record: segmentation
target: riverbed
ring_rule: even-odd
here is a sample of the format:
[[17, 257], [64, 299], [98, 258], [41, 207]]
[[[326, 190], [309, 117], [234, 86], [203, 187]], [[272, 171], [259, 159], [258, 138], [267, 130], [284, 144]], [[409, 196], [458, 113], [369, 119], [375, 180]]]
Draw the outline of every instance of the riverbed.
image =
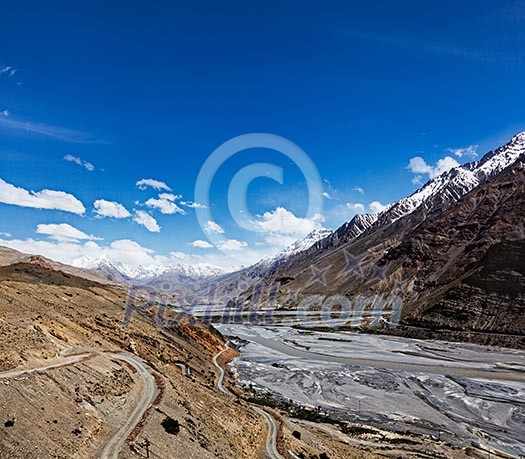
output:
[[518, 457], [525, 454], [525, 351], [431, 340], [419, 340], [351, 332], [321, 332], [282, 326], [252, 326], [244, 324], [215, 325], [225, 336], [242, 338], [245, 342], [240, 355], [232, 364], [240, 385], [254, 388], [257, 392], [294, 403], [318, 408], [341, 421], [358, 422], [396, 431], [430, 435], [460, 445], [472, 445], [494, 453], [499, 452]]

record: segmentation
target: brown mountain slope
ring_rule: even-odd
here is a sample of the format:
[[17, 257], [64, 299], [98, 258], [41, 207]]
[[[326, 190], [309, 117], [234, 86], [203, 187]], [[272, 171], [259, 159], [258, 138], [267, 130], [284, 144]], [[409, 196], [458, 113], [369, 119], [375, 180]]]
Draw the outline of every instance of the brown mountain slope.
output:
[[27, 255], [19, 251], [2, 246], [0, 246], [0, 266], [4, 266], [12, 264], [21, 261], [25, 257], [27, 257]]
[[[245, 405], [234, 403], [214, 389], [216, 371], [211, 358], [225, 345], [222, 337], [212, 329], [185, 321], [166, 329], [156, 325], [153, 313], [135, 314], [128, 329], [122, 325], [127, 298], [124, 293], [110, 287], [36, 264], [18, 263], [0, 268], [0, 456], [14, 458], [71, 457], [103, 457], [103, 450], [117, 430], [131, 417], [133, 408], [146, 399], [145, 380], [133, 366], [114, 357], [124, 351], [141, 359], [143, 367], [154, 376], [161, 391], [156, 405], [123, 449], [120, 457], [146, 457], [142, 443], [148, 437], [154, 457], [175, 457], [174, 452], [184, 450], [189, 457], [258, 457], [264, 441], [264, 421]], [[167, 418], [177, 420], [181, 428], [178, 434], [171, 434], [161, 425]], [[28, 369], [49, 365], [60, 366], [34, 373], [22, 373]], [[177, 364], [190, 369], [190, 376], [186, 375]], [[78, 355], [81, 361], [70, 361]]]
[[[468, 337], [472, 340], [496, 343], [510, 343], [521, 347], [525, 346], [525, 173], [523, 163], [519, 163], [505, 171], [496, 179], [476, 189], [464, 197], [455, 208], [421, 225], [405, 237], [402, 243], [387, 254], [381, 262], [389, 265], [403, 260], [402, 265], [414, 278], [414, 298], [404, 310], [402, 323], [425, 328], [450, 330], [453, 336], [455, 331], [470, 332]], [[497, 334], [518, 335], [508, 338]]]
[[[525, 326], [523, 317], [525, 289], [523, 282], [525, 258], [523, 254], [525, 207], [525, 176], [523, 163], [518, 161], [486, 183], [476, 188], [443, 212], [422, 208], [392, 223], [331, 250], [321, 250], [306, 257], [297, 257], [291, 265], [284, 267], [266, 279], [258, 288], [267, 292], [276, 281], [280, 284], [277, 303], [286, 308], [295, 308], [302, 299], [313, 294], [332, 295], [337, 293], [354, 300], [358, 294], [367, 296], [398, 294], [403, 298], [402, 326], [396, 332], [417, 336], [437, 336], [481, 342], [520, 345], [524, 344]], [[252, 300], [255, 289], [245, 293], [243, 299]], [[407, 327], [429, 327], [431, 331], [412, 329]], [[438, 329], [448, 330], [445, 334], [437, 334]], [[324, 269], [324, 280], [317, 274]], [[520, 335], [516, 337], [506, 337], [501, 334]]]
[[[0, 457], [14, 459], [67, 458], [151, 457], [160, 458], [258, 458], [263, 456], [269, 432], [263, 418], [243, 399], [222, 393], [216, 386], [218, 372], [212, 358], [224, 349], [225, 341], [218, 332], [186, 317], [174, 322], [175, 313], [168, 311], [162, 316], [157, 305], [146, 304], [140, 299], [132, 301], [134, 308], [129, 326], [124, 326], [125, 310], [129, 302], [126, 293], [116, 288], [52, 269], [45, 263], [31, 262], [0, 266]], [[361, 448], [339, 441], [337, 430], [332, 438], [313, 424], [303, 432], [306, 440], [291, 439], [291, 425], [284, 419], [277, 436], [281, 447], [309, 453], [309, 457], [319, 457], [323, 453], [334, 459], [383, 457], [369, 445]], [[225, 385], [232, 390], [233, 380], [227, 371]], [[424, 449], [428, 439], [421, 439], [417, 444]], [[230, 358], [236, 354], [230, 349]]]
[[113, 279], [107, 273], [86, 269], [78, 268], [54, 261], [39, 255], [27, 254], [4, 246], [0, 246], [0, 266], [7, 266], [16, 263], [22, 263], [33, 264], [47, 267], [49, 269], [66, 273], [76, 276], [102, 283], [106, 283], [119, 284], [118, 280]]

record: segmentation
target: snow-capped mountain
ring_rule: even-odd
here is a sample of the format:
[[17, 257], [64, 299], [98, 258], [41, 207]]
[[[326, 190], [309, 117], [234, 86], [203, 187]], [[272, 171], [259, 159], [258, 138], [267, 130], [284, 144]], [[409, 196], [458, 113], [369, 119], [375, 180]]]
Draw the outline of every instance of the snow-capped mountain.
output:
[[218, 267], [204, 263], [191, 265], [178, 263], [173, 265], [167, 265], [131, 266], [112, 259], [106, 256], [94, 259], [87, 257], [80, 258], [72, 264], [76, 267], [93, 270], [104, 271], [113, 275], [117, 278], [123, 277], [124, 279], [139, 280], [143, 281], [153, 279], [165, 275], [175, 275], [198, 279], [214, 277], [224, 274], [226, 271]]
[[319, 241], [329, 236], [333, 231], [323, 228], [321, 229], [316, 229], [303, 238], [291, 244], [269, 260], [270, 263], [285, 261], [290, 257], [309, 248]]
[[484, 155], [481, 160], [465, 164], [454, 168], [429, 181], [411, 195], [396, 202], [380, 213], [376, 214], [358, 214], [335, 231], [316, 229], [304, 238], [293, 243], [273, 257], [265, 258], [253, 265], [237, 272], [229, 273], [218, 267], [206, 264], [177, 264], [169, 266], [156, 265], [132, 267], [105, 257], [97, 259], [81, 258], [73, 264], [77, 267], [104, 271], [118, 280], [134, 280], [144, 282], [155, 282], [167, 279], [217, 280], [224, 291], [234, 291], [242, 284], [251, 284], [287, 264], [291, 265], [320, 251], [327, 251], [356, 239], [365, 233], [369, 234], [412, 213], [419, 208], [423, 213], [440, 212], [455, 204], [461, 197], [488, 180], [516, 161], [520, 156], [525, 154], [525, 132], [515, 135], [506, 145]]
[[346, 222], [340, 227], [325, 238], [318, 241], [311, 250], [326, 249], [330, 247], [335, 247], [358, 237], [374, 224], [377, 220], [380, 214], [377, 213], [373, 214], [356, 214], [350, 221]]
[[[262, 259], [258, 262], [238, 272], [244, 276], [247, 275], [250, 277], [262, 277], [272, 269], [281, 264], [286, 263], [289, 259], [313, 246], [319, 241], [329, 237], [333, 231], [323, 228], [319, 229], [315, 229], [303, 238], [298, 240], [282, 250], [273, 257], [267, 257]], [[233, 273], [234, 275], [238, 273]]]
[[[525, 242], [522, 223], [525, 217], [525, 132], [515, 136], [505, 145], [484, 155], [480, 160], [456, 167], [430, 181], [410, 196], [400, 200], [377, 216], [356, 217], [305, 251], [296, 254], [258, 281], [253, 283], [236, 297], [238, 303], [248, 306], [268, 297], [272, 301], [267, 304], [288, 309], [297, 308], [305, 297], [312, 295], [343, 295], [348, 299], [388, 297], [394, 294], [403, 299], [403, 320], [409, 327], [399, 332], [415, 337], [434, 337], [456, 339], [460, 336], [478, 342], [483, 339], [487, 343], [510, 343], [514, 346], [523, 347], [520, 331], [523, 327], [524, 265]], [[324, 272], [324, 282], [313, 282], [313, 265]], [[357, 221], [369, 226], [363, 231], [356, 230]], [[431, 330], [439, 330], [434, 336]]]
[[[285, 263], [279, 264], [262, 279], [241, 295], [248, 299], [252, 291], [264, 288], [286, 278], [286, 288], [298, 291], [307, 286], [311, 275], [308, 267], [319, 262], [323, 266], [330, 266], [329, 260], [333, 260], [333, 266], [344, 266], [346, 260], [341, 258], [348, 252], [340, 249], [346, 246], [353, 257], [360, 257], [370, 263], [396, 245], [400, 239], [412, 231], [425, 221], [431, 221], [455, 208], [460, 200], [470, 193], [490, 183], [506, 169], [525, 160], [525, 132], [515, 136], [505, 145], [484, 155], [480, 160], [456, 167], [431, 180], [409, 196], [394, 203], [379, 214], [369, 214], [357, 215], [328, 236], [316, 242], [310, 248], [289, 256]], [[346, 276], [340, 276], [337, 281], [346, 282]]]
[[115, 272], [129, 279], [136, 279], [146, 277], [152, 277], [161, 274], [167, 270], [167, 268], [161, 265], [141, 266], [131, 266], [112, 259], [105, 255], [98, 258], [82, 257], [73, 262], [73, 266], [86, 269], [97, 270], [103, 270], [109, 272]]
[[504, 169], [515, 162], [519, 157], [525, 153], [525, 132], [516, 135], [505, 145], [484, 155], [481, 160], [468, 163], [454, 168], [429, 181], [409, 196], [389, 205], [387, 209], [377, 214], [358, 214], [326, 237], [320, 240], [301, 256], [307, 256], [317, 250], [326, 250], [343, 245], [365, 233], [371, 233], [384, 226], [394, 222], [422, 207], [427, 212], [439, 212], [456, 203], [460, 198]]
[[516, 135], [505, 145], [484, 155], [481, 160], [464, 164], [453, 168], [428, 182], [422, 187], [409, 196], [398, 201], [380, 214], [374, 227], [381, 226], [393, 222], [423, 206], [429, 209], [440, 210], [454, 203], [467, 193], [504, 169], [515, 162], [519, 156], [525, 153], [525, 132]]
[[[228, 273], [211, 280], [214, 287], [207, 286], [203, 286], [200, 293], [195, 296], [202, 303], [222, 303], [236, 296], [250, 286], [264, 278], [274, 271], [280, 266], [285, 265], [292, 258], [313, 246], [321, 240], [329, 236], [332, 232], [326, 229], [316, 229], [303, 238], [293, 243], [272, 257], [263, 258], [255, 264], [235, 272]], [[206, 295], [208, 291], [211, 295]]]
[[[145, 265], [132, 266], [112, 259], [105, 255], [98, 258], [82, 257], [74, 261], [73, 266], [106, 273], [109, 277], [121, 282], [132, 281], [148, 282], [186, 278], [193, 280], [209, 280], [225, 275], [229, 271], [210, 264], [200, 263], [190, 265], [179, 263], [171, 265]], [[325, 229], [316, 229], [303, 238], [290, 245], [273, 257], [265, 258], [256, 264], [245, 269], [255, 272], [260, 271], [262, 275], [268, 269], [278, 263], [284, 262], [290, 257], [297, 253], [307, 249], [318, 241], [330, 235], [332, 231]]]

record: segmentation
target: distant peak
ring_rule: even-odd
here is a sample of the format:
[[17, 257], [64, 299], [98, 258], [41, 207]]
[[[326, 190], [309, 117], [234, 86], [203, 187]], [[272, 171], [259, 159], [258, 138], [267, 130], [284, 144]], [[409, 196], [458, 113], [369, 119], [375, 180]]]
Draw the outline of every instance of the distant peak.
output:
[[328, 229], [324, 228], [317, 228], [313, 230], [303, 239], [310, 239], [314, 238], [323, 237], [331, 233], [332, 231]]

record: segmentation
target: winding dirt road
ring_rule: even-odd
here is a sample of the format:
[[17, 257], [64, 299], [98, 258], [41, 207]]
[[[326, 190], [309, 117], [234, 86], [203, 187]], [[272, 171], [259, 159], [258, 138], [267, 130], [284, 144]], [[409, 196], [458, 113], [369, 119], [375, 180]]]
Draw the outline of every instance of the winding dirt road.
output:
[[[127, 438], [141, 421], [148, 408], [152, 405], [159, 393], [159, 389], [157, 385], [156, 380], [139, 358], [131, 354], [117, 353], [107, 353], [114, 360], [118, 360], [126, 363], [134, 367], [137, 371], [134, 376], [141, 385], [140, 393], [138, 397], [139, 402], [126, 419], [124, 425], [113, 435], [104, 448], [100, 457], [102, 459], [117, 459], [119, 454], [122, 449]], [[38, 367], [20, 370], [8, 371], [0, 374], [0, 379], [11, 379], [36, 373], [44, 373], [48, 371], [83, 362], [96, 354], [90, 352], [75, 355], [58, 357], [51, 362]]]
[[[284, 459], [277, 449], [277, 440], [278, 426], [273, 416], [264, 410], [252, 404], [251, 406], [258, 414], [262, 416], [267, 426], [268, 431], [265, 446], [265, 455], [267, 459]], [[228, 389], [224, 387], [223, 381], [224, 383], [225, 372], [221, 365], [219, 364], [217, 359], [226, 351], [230, 349], [227, 345], [226, 347], [214, 356], [213, 361], [214, 364], [219, 371], [219, 375], [216, 382], [217, 388], [222, 392], [230, 396], [235, 396]]]
[[268, 413], [264, 410], [251, 404], [251, 406], [254, 410], [263, 417], [266, 423], [268, 428], [268, 432], [265, 444], [265, 450], [266, 454], [269, 459], [283, 459], [277, 448], [277, 442], [278, 426], [273, 416]]
[[152, 405], [159, 393], [159, 389], [157, 385], [156, 380], [140, 359], [130, 354], [114, 354], [110, 354], [113, 359], [125, 362], [133, 366], [137, 371], [136, 376], [142, 384], [141, 394], [138, 398], [139, 402], [135, 407], [126, 420], [125, 424], [120, 428], [108, 442], [101, 454], [100, 459], [117, 459], [120, 451], [121, 451], [127, 438], [141, 421], [148, 408]]
[[60, 357], [56, 359], [53, 359], [53, 363], [50, 363], [46, 365], [28, 369], [9, 371], [0, 373], [0, 379], [8, 379], [15, 378], [26, 375], [34, 373], [43, 373], [47, 371], [82, 362], [86, 360], [92, 356], [92, 353], [84, 353], [65, 357]]
[[224, 387], [223, 383], [225, 375], [225, 372], [221, 365], [219, 364], [217, 359], [226, 351], [230, 348], [227, 345], [225, 348], [213, 357], [213, 362], [215, 366], [219, 371], [219, 375], [217, 379], [216, 384], [217, 388], [222, 392], [228, 395], [233, 396], [233, 395], [229, 390]]

